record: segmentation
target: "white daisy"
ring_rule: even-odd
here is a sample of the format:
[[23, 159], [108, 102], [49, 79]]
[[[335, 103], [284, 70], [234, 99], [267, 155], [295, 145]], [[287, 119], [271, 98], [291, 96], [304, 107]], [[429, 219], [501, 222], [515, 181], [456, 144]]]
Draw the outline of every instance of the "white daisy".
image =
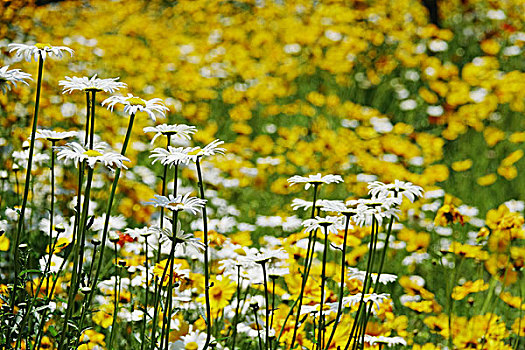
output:
[[304, 220], [302, 225], [305, 226], [305, 232], [314, 231], [321, 228], [327, 228], [327, 232], [330, 233], [337, 234], [339, 230], [345, 229], [342, 223], [342, 217], [338, 216], [327, 216], [323, 218], [318, 216], [316, 218]]
[[352, 218], [357, 225], [362, 226], [371, 226], [374, 218], [375, 218], [380, 226], [382, 225], [383, 219], [393, 217], [397, 218], [397, 214], [400, 210], [397, 208], [401, 203], [401, 199], [394, 197], [387, 197], [382, 193], [380, 193], [377, 198], [352, 200], [347, 201], [346, 204], [349, 207], [355, 207], [355, 213]]
[[[339, 200], [317, 200], [316, 203], [316, 208], [320, 208], [321, 210], [328, 211], [334, 211], [329, 209], [340, 205], [344, 206], [343, 202]], [[311, 208], [313, 204], [313, 202], [304, 200], [303, 199], [295, 198], [297, 199], [293, 199], [291, 206], [293, 210], [303, 209], [305, 211]]]
[[[21, 151], [15, 151], [12, 155], [18, 165], [24, 168], [27, 168], [27, 164], [29, 159], [29, 154], [30, 150], [28, 148]], [[42, 153], [34, 153], [33, 156], [32, 162], [41, 165], [45, 162], [47, 162], [50, 158], [48, 154]]]
[[[180, 337], [180, 340], [178, 340], [173, 343], [169, 343], [169, 350], [202, 350], [206, 342], [207, 337], [206, 332], [202, 332], [198, 330], [193, 331], [193, 326], [191, 325], [188, 333]], [[217, 345], [216, 349], [222, 349], [221, 345]], [[211, 338], [214, 343], [213, 335]]]
[[93, 148], [94, 149], [89, 150], [77, 142], [72, 142], [58, 148], [57, 159], [61, 160], [63, 159], [66, 164], [70, 161], [74, 163], [75, 167], [81, 162], [86, 161], [92, 169], [98, 161], [105, 164], [104, 165], [111, 169], [114, 167], [128, 169], [123, 163], [125, 161], [130, 162], [129, 158], [126, 157], [119, 153], [113, 152], [105, 152], [106, 145], [102, 143], [96, 143]]
[[376, 198], [383, 194], [383, 196], [387, 197], [391, 196], [400, 199], [404, 196], [413, 203], [416, 197], [422, 197], [424, 191], [421, 186], [414, 185], [410, 182], [406, 182], [402, 181], [396, 179], [394, 183], [389, 184], [385, 184], [381, 182], [377, 181], [372, 182], [368, 184], [369, 194]]
[[145, 133], [154, 132], [156, 133], [153, 138], [151, 142], [152, 144], [159, 136], [164, 135], [168, 137], [175, 137], [179, 139], [185, 139], [190, 140], [192, 134], [194, 134], [197, 130], [195, 126], [191, 126], [183, 124], [176, 124], [172, 125], [163, 124], [152, 127], [145, 127], [143, 130]]
[[305, 183], [305, 189], [307, 189], [313, 185], [327, 184], [334, 183], [339, 183], [344, 181], [340, 175], [333, 175], [331, 174], [323, 176], [319, 173], [315, 175], [310, 175], [307, 177], [299, 176], [297, 175], [293, 176], [287, 180], [291, 186], [295, 184]]
[[38, 61], [40, 55], [44, 61], [47, 56], [53, 57], [62, 58], [63, 54], [63, 51], [68, 52], [72, 57], [74, 51], [68, 47], [62, 46], [52, 46], [47, 43], [38, 43], [34, 45], [30, 45], [13, 43], [7, 46], [10, 48], [9, 52], [16, 52], [15, 58], [23, 58], [29, 63], [33, 57], [35, 61]]
[[389, 347], [390, 347], [394, 345], [402, 345], [406, 346], [407, 344], [406, 340], [403, 338], [399, 336], [392, 337], [378, 336], [371, 336], [367, 334], [365, 334], [365, 342], [368, 343], [373, 346], [373, 345], [380, 344], [385, 344]]
[[163, 165], [170, 165], [171, 168], [173, 165], [184, 164], [188, 164], [190, 160], [188, 153], [191, 148], [180, 147], [176, 147], [168, 146], [168, 149], [162, 148], [158, 148], [154, 149], [149, 157], [154, 159], [152, 163], [154, 164], [157, 160]]
[[206, 200], [195, 197], [189, 197], [190, 193], [186, 193], [188, 194], [178, 196], [168, 195], [167, 197], [159, 195], [154, 195], [154, 197], [148, 202], [146, 204], [154, 205], [156, 207], [163, 207], [173, 211], [186, 211], [196, 215], [199, 210], [206, 204]]
[[180, 222], [177, 222], [177, 227], [175, 236], [170, 228], [165, 228], [161, 229], [158, 226], [150, 227], [150, 232], [158, 232], [161, 237], [161, 239], [164, 238], [168, 240], [173, 244], [177, 244], [175, 254], [177, 255], [182, 254], [186, 256], [196, 255], [204, 251], [205, 247], [202, 241], [191, 233], [185, 233], [181, 228]]
[[16, 87], [18, 82], [20, 82], [24, 84], [29, 85], [25, 80], [26, 79], [32, 80], [31, 75], [20, 70], [21, 69], [16, 69], [8, 70], [9, 66], [5, 66], [0, 68], [0, 87], [4, 95], [6, 92], [11, 90], [11, 84]]
[[165, 112], [170, 109], [163, 104], [161, 99], [156, 98], [149, 100], [145, 100], [141, 98], [133, 96], [133, 95], [129, 93], [127, 97], [119, 96], [112, 96], [108, 98], [102, 102], [102, 106], [106, 105], [109, 110], [113, 111], [114, 106], [119, 103], [124, 105], [124, 112], [130, 115], [135, 114], [139, 111], [146, 112], [155, 122], [156, 120], [155, 114], [158, 114], [163, 117], [165, 116]]
[[45, 139], [52, 142], [55, 142], [73, 137], [77, 135], [77, 131], [58, 132], [51, 130], [42, 129], [38, 129], [35, 135], [35, 139]]
[[112, 93], [117, 90], [127, 87], [126, 83], [116, 81], [120, 78], [116, 78], [102, 79], [98, 78], [96, 73], [92, 78], [84, 77], [80, 78], [75, 76], [71, 77], [66, 76], [64, 80], [59, 81], [59, 85], [63, 87], [63, 93], [70, 93], [76, 90], [81, 91], [102, 91]]
[[[363, 281], [366, 276], [366, 272], [364, 271], [358, 270], [360, 269], [350, 267], [348, 271], [348, 277], [351, 279], [360, 279], [358, 280]], [[395, 282], [398, 276], [390, 274], [383, 274], [385, 273], [381, 274], [379, 278], [379, 282], [386, 285], [388, 283]], [[377, 278], [378, 274], [376, 273], [372, 273], [371, 272], [370, 277], [371, 278], [373, 283], [376, 283]]]
[[224, 154], [226, 150], [225, 148], [217, 147], [225, 142], [217, 139], [207, 145], [203, 148], [199, 147], [194, 147], [189, 149], [187, 155], [195, 163], [199, 157], [206, 156], [212, 156], [218, 154]]
[[288, 254], [281, 248], [275, 250], [264, 250], [260, 252], [252, 253], [239, 258], [246, 262], [256, 263], [260, 264], [268, 262], [272, 260], [282, 260], [288, 258]]
[[[377, 309], [380, 309], [380, 304], [389, 299], [391, 295], [384, 293], [379, 294], [373, 293], [369, 294], [365, 294], [363, 297], [363, 303], [372, 302], [376, 305]], [[343, 305], [346, 307], [350, 307], [357, 304], [361, 301], [361, 297], [362, 293], [358, 293], [344, 297], [343, 298]]]

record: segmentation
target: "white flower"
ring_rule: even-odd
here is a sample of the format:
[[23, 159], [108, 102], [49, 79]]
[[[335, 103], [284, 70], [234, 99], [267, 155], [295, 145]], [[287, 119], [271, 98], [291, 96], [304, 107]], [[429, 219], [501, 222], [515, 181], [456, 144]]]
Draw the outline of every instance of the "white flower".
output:
[[403, 338], [399, 336], [392, 337], [378, 336], [371, 336], [367, 334], [365, 334], [365, 342], [368, 343], [373, 346], [373, 345], [380, 344], [385, 344], [389, 347], [393, 346], [394, 345], [402, 345], [406, 346], [408, 344], [407, 343], [404, 338]]
[[[380, 307], [380, 304], [389, 299], [390, 295], [385, 293], [379, 294], [372, 293], [370, 294], [365, 294], [363, 297], [363, 302], [368, 303], [366, 302], [371, 302], [375, 304], [378, 311]], [[350, 307], [359, 303], [361, 299], [362, 293], [358, 293], [356, 294], [350, 295], [346, 297], [343, 297], [343, 306]]]
[[103, 164], [111, 169], [114, 167], [128, 169], [122, 162], [131, 160], [119, 153], [113, 152], [104, 152], [106, 147], [103, 143], [96, 143], [93, 150], [89, 150], [77, 142], [72, 142], [58, 148], [57, 159], [64, 159], [65, 164], [72, 160], [76, 168], [79, 162], [87, 161], [87, 163], [92, 169], [97, 162], [105, 163]]
[[[29, 157], [29, 149], [25, 149], [21, 151], [15, 151], [12, 155], [15, 160], [16, 160], [18, 165], [24, 168], [27, 168], [27, 165]], [[32, 161], [40, 165], [49, 160], [50, 158], [48, 154], [40, 153], [35, 153], [34, 152]]]
[[98, 78], [96, 73], [92, 78], [84, 77], [80, 78], [75, 76], [71, 77], [66, 76], [64, 80], [59, 81], [59, 85], [63, 87], [63, 93], [70, 93], [76, 90], [81, 91], [102, 91], [106, 92], [111, 93], [122, 88], [124, 88], [128, 85], [122, 82], [116, 82], [120, 78], [116, 78], [102, 79]]
[[224, 141], [217, 139], [207, 145], [203, 148], [198, 147], [190, 148], [188, 151], [187, 156], [195, 163], [199, 157], [206, 156], [212, 156], [218, 154], [224, 154], [226, 150], [225, 148], [218, 147], [219, 145], [224, 144]]
[[152, 163], [154, 164], [157, 160], [163, 165], [170, 165], [171, 168], [173, 165], [184, 164], [189, 164], [190, 158], [188, 155], [190, 148], [168, 146], [168, 149], [162, 148], [158, 148], [154, 149], [149, 157], [154, 159]]
[[295, 184], [305, 183], [305, 189], [307, 189], [313, 185], [327, 184], [334, 183], [339, 183], [344, 181], [340, 175], [333, 175], [331, 174], [323, 176], [319, 173], [315, 175], [310, 175], [307, 177], [299, 176], [297, 175], [293, 176], [287, 180], [291, 186]]
[[[49, 268], [49, 272], [54, 273], [60, 272], [59, 271], [59, 269], [64, 259], [56, 255], [52, 255], [51, 258], [51, 262]], [[39, 262], [41, 271], [44, 272], [46, 268], [47, 263], [48, 265], [49, 256], [50, 255], [46, 254], [40, 258]]]
[[327, 216], [323, 218], [317, 216], [316, 218], [312, 219], [308, 219], [303, 221], [303, 226], [305, 226], [305, 232], [314, 231], [321, 228], [326, 228], [328, 233], [332, 233], [337, 234], [338, 230], [342, 230], [344, 228], [342, 224], [342, 217], [336, 216]]
[[246, 262], [251, 262], [260, 264], [268, 262], [272, 260], [282, 260], [288, 258], [288, 254], [282, 249], [280, 248], [276, 250], [268, 250], [250, 254], [239, 258]]
[[[340, 204], [344, 206], [343, 202], [338, 200], [317, 200], [316, 203], [316, 208], [320, 208], [322, 210], [327, 211], [332, 211], [325, 208], [330, 208], [336, 206]], [[293, 199], [291, 206], [293, 210], [303, 209], [305, 211], [311, 208], [313, 204], [313, 202], [309, 201], [301, 200], [303, 199], [295, 198], [297, 199]]]
[[396, 179], [394, 183], [390, 184], [385, 184], [381, 182], [377, 181], [372, 182], [368, 184], [369, 194], [376, 198], [378, 198], [382, 195], [386, 197], [391, 196], [400, 199], [404, 196], [413, 203], [416, 197], [422, 197], [424, 191], [421, 186], [414, 185], [410, 182], [400, 181]]
[[133, 95], [129, 93], [127, 97], [119, 96], [112, 96], [108, 98], [102, 102], [102, 106], [107, 104], [107, 108], [112, 111], [115, 105], [119, 103], [124, 105], [124, 112], [130, 115], [135, 114], [139, 111], [145, 112], [155, 121], [156, 119], [155, 114], [158, 114], [163, 117], [165, 116], [165, 112], [170, 109], [163, 104], [161, 99], [157, 98], [152, 99], [147, 101], [141, 98], [133, 96]]
[[77, 132], [76, 131], [58, 132], [51, 130], [42, 129], [38, 129], [35, 135], [35, 139], [45, 139], [49, 141], [55, 142], [76, 136]]
[[11, 84], [16, 87], [18, 81], [24, 84], [29, 85], [25, 80], [26, 79], [32, 80], [31, 75], [20, 70], [21, 69], [16, 69], [8, 70], [9, 66], [5, 66], [0, 68], [0, 88], [4, 94], [9, 90], [11, 90]]
[[173, 211], [186, 211], [191, 213], [194, 215], [206, 204], [206, 200], [195, 197], [189, 197], [190, 193], [186, 193], [188, 194], [178, 196], [168, 195], [167, 197], [159, 195], [154, 195], [154, 197], [148, 202], [146, 204], [154, 205], [156, 207], [163, 207]]
[[47, 56], [53, 57], [62, 58], [64, 51], [68, 52], [72, 57], [74, 51], [68, 47], [62, 46], [52, 46], [49, 44], [38, 43], [34, 45], [30, 45], [13, 43], [8, 45], [10, 49], [9, 52], [16, 52], [15, 58], [23, 58], [29, 63], [33, 57], [35, 61], [38, 61], [40, 55], [44, 61]]
[[195, 126], [191, 126], [183, 124], [176, 124], [172, 125], [163, 124], [153, 127], [146, 127], [142, 130], [146, 133], [151, 132], [156, 132], [151, 142], [152, 144], [159, 136], [164, 135], [168, 137], [175, 137], [179, 139], [185, 139], [190, 140], [192, 134], [194, 134], [197, 130]]
[[[198, 330], [193, 331], [193, 327], [191, 324], [189, 331], [189, 333], [183, 336], [178, 340], [173, 343], [169, 343], [169, 350], [186, 350], [190, 349], [195, 350], [202, 350], [206, 342], [207, 334]], [[219, 345], [215, 348], [222, 349]], [[213, 335], [211, 338], [213, 342], [214, 340]]]
[[148, 228], [150, 232], [156, 233], [162, 238], [166, 237], [172, 244], [176, 244], [176, 249], [175, 254], [184, 254], [185, 256], [189, 256], [197, 254], [203, 251], [205, 247], [202, 241], [191, 233], [185, 233], [181, 228], [180, 222], [177, 222], [176, 233], [174, 237], [173, 234], [172, 229], [168, 228], [159, 229], [161, 228], [156, 226]]
[[352, 217], [355, 223], [360, 226], [371, 226], [374, 218], [377, 220], [379, 226], [381, 226], [384, 218], [394, 217], [397, 218], [397, 214], [400, 210], [396, 207], [401, 204], [401, 200], [395, 197], [387, 197], [381, 193], [377, 198], [353, 200], [346, 201], [346, 206], [355, 206], [355, 213]]
[[[350, 267], [348, 271], [348, 277], [351, 279], [360, 279], [358, 280], [363, 281], [366, 276], [366, 272], [364, 271], [358, 270], [360, 269]], [[388, 274], [381, 274], [379, 278], [379, 282], [386, 285], [387, 283], [396, 282], [394, 281], [398, 278], [397, 277], [396, 275]], [[376, 273], [372, 273], [371, 272], [370, 277], [373, 283], [376, 283], [377, 278], [378, 274]]]

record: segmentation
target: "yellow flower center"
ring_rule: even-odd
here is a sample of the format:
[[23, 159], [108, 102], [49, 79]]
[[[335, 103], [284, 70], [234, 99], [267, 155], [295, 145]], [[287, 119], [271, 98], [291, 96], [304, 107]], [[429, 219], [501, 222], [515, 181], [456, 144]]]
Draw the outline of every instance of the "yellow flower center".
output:
[[95, 150], [89, 150], [83, 153], [83, 154], [87, 155], [89, 157], [95, 157], [102, 156], [102, 153], [99, 152]]
[[146, 107], [146, 104], [144, 100], [140, 98], [136, 97], [131, 97], [126, 99], [127, 102], [132, 105], [139, 105], [145, 107]]
[[36, 46], [35, 47], [39, 49], [45, 49], [47, 47], [51, 47], [51, 44], [47, 43], [38, 43], [34, 45]]
[[201, 151], [202, 150], [198, 147], [197, 149], [188, 153], [188, 155], [198, 155]]
[[197, 350], [198, 348], [198, 344], [195, 342], [190, 342], [186, 344], [185, 347], [186, 350]]
[[170, 207], [174, 210], [178, 210], [182, 205], [182, 208], [184, 204], [180, 202], [171, 202], [166, 205]]

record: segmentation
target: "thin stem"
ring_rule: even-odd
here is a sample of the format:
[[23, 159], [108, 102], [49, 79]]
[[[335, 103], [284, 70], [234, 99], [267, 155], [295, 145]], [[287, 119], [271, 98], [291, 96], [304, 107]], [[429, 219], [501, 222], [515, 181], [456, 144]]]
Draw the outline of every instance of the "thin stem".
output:
[[320, 308], [319, 313], [320, 311], [318, 330], [318, 342], [316, 348], [322, 349], [323, 345], [324, 337], [324, 318], [323, 314], [324, 298], [324, 293], [326, 278], [326, 267], [328, 248], [328, 226], [324, 225], [325, 236], [324, 241], [324, 246], [322, 264], [321, 283]]
[[144, 307], [143, 322], [142, 337], [141, 346], [141, 350], [145, 349], [144, 348], [145, 342], [146, 327], [148, 310], [148, 306], [149, 284], [149, 274], [148, 253], [148, 236], [145, 236], [145, 258], [146, 280], [146, 285], [145, 302]]
[[[209, 291], [209, 263], [208, 252], [209, 248], [208, 239], [208, 233], [206, 207], [206, 203], [202, 206], [203, 226], [203, 235], [205, 248], [204, 255], [205, 288], [206, 317], [207, 333], [206, 340], [203, 349], [204, 350], [208, 348], [211, 338], [211, 309]], [[202, 178], [202, 174], [200, 164], [200, 157], [198, 157], [196, 161], [196, 165], [198, 176], [198, 184], [200, 191], [200, 195], [201, 199], [205, 200], [204, 191], [204, 187]]]
[[270, 326], [271, 330], [273, 328], [273, 324], [275, 308], [275, 283], [277, 276], [270, 276], [270, 277], [272, 280], [272, 304]]
[[[55, 158], [53, 149], [56, 141], [52, 140], [51, 155], [51, 168], [50, 166], [51, 173], [51, 194], [50, 213], [50, 217], [49, 240], [49, 248], [50, 250], [48, 258], [48, 262], [50, 265], [53, 252], [52, 248], [53, 234], [54, 209], [54, 203], [55, 183], [54, 168], [55, 162]], [[47, 280], [47, 286], [49, 289], [49, 274]]]
[[337, 329], [342, 312], [342, 305], [344, 292], [346, 259], [345, 261], [347, 236], [349, 227], [350, 217], [352, 217], [348, 214], [345, 214], [346, 218], [344, 236], [343, 241], [341, 261], [340, 289], [339, 292], [338, 308], [334, 324], [330, 335], [325, 347], [325, 350], [329, 350], [328, 349]]
[[[375, 227], [377, 223], [375, 217], [372, 222], [371, 233], [371, 237], [369, 245], [369, 251], [367, 265], [367, 269], [365, 274], [365, 278], [363, 282], [363, 287], [360, 300], [358, 309], [356, 314], [354, 320], [353, 326], [346, 344], [344, 350], [348, 350], [351, 341], [353, 337], [359, 322], [362, 316], [363, 304], [364, 296], [368, 288], [369, 273], [371, 269], [373, 257], [373, 247], [374, 241]], [[354, 347], [357, 342], [357, 338], [354, 342]]]
[[268, 350], [269, 342], [269, 301], [267, 283], [266, 264], [263, 260], [263, 262], [259, 264], [261, 265], [263, 272], [264, 291], [265, 295], [265, 299], [266, 319], [266, 325], [265, 323], [266, 334], [265, 349]]
[[[173, 292], [173, 284], [174, 264], [173, 257], [175, 250], [175, 248], [178, 242], [176, 237], [178, 216], [178, 211], [173, 211], [172, 232], [173, 237], [172, 244], [172, 259], [170, 267], [170, 272], [168, 288], [167, 305], [167, 313], [165, 313], [164, 318], [166, 322], [167, 332], [166, 330], [164, 349], [167, 350], [169, 341], [169, 334], [171, 330], [171, 321], [173, 298], [172, 296]], [[174, 183], [176, 187], [176, 180], [177, 176], [175, 176]], [[177, 165], [175, 172], [177, 175]], [[163, 330], [164, 328], [164, 322], [163, 324]]]
[[[14, 279], [14, 283], [11, 296], [10, 305], [11, 310], [14, 312], [14, 308], [16, 304], [16, 296], [18, 287], [19, 261], [19, 249], [20, 241], [28, 198], [30, 184], [32, 164], [34, 151], [35, 137], [38, 121], [39, 103], [40, 99], [43, 70], [43, 64], [44, 60], [41, 53], [39, 57], [38, 72], [37, 87], [34, 113], [29, 152], [25, 182], [23, 199], [13, 246], [14, 252], [14, 270], [15, 274]], [[10, 331], [7, 337], [7, 344], [10, 344], [11, 335]], [[12, 320], [15, 322], [16, 318]]]
[[92, 94], [91, 101], [91, 123], [90, 132], [89, 149], [93, 149], [94, 143], [95, 123], [95, 114], [96, 90], [92, 90], [91, 93]]
[[[161, 288], [164, 283], [165, 278], [172, 259], [171, 250], [168, 258], [161, 277], [159, 285], [160, 285], [158, 292], [155, 294], [154, 309], [154, 313], [152, 325], [152, 332], [150, 349], [153, 350], [156, 346], [155, 332], [156, 332], [158, 312], [158, 307], [160, 300]], [[172, 248], [173, 250], [173, 245]]]
[[[299, 303], [295, 319], [294, 330], [290, 347], [289, 349], [293, 349], [295, 342], [299, 325], [299, 320], [302, 304], [304, 291], [309, 274], [309, 270], [308, 266], [312, 263], [309, 260], [309, 254], [310, 256], [310, 260], [313, 260], [313, 246], [316, 245], [311, 243], [316, 239], [312, 240], [314, 236], [314, 232], [310, 231], [309, 235], [306, 255], [305, 260], [305, 265], [304, 271], [302, 277], [301, 288], [300, 293], [298, 297]], [[313, 184], [314, 191], [312, 207], [311, 218], [314, 218], [315, 214], [315, 209], [319, 184]]]
[[241, 287], [241, 280], [240, 273], [241, 265], [237, 265], [237, 301], [234, 319], [233, 321], [233, 325], [232, 346], [232, 350], [235, 350], [236, 337], [237, 333], [237, 326], [239, 314]]
[[20, 204], [20, 186], [18, 178], [18, 170], [15, 170], [15, 177], [16, 189], [17, 203]]
[[253, 310], [256, 323], [257, 333], [258, 331], [259, 348], [261, 350], [263, 349], [261, 336], [260, 333], [260, 329], [258, 320], [257, 315], [257, 309], [259, 308], [252, 308]]
[[117, 283], [120, 284], [120, 270], [118, 264], [118, 254], [117, 245], [115, 242], [115, 256], [114, 254], [115, 261], [114, 263], [116, 268], [114, 290], [114, 309], [113, 314], [112, 325], [110, 334], [109, 345], [111, 349], [114, 349], [113, 343], [114, 329], [115, 331], [116, 322], [118, 314], [118, 310], [119, 298], [117, 290]]
[[[89, 309], [96, 289], [102, 265], [107, 237], [109, 229], [109, 221], [111, 216], [111, 212], [112, 206], [121, 172], [121, 168], [116, 168], [114, 178], [110, 194], [108, 201], [101, 244], [99, 260], [98, 262], [96, 271], [93, 280], [92, 289], [89, 295], [87, 303], [87, 308]], [[125, 138], [121, 151], [121, 155], [125, 155], [126, 151], [130, 138], [134, 120], [135, 118], [135, 114], [131, 114]]]
[[[68, 296], [68, 300], [65, 318], [64, 319], [62, 332], [60, 341], [59, 350], [63, 347], [66, 335], [69, 325], [69, 320], [72, 315], [75, 297], [77, 293], [80, 280], [80, 274], [81, 272], [78, 268], [82, 266], [78, 263], [83, 257], [83, 250], [85, 238], [85, 234], [89, 209], [89, 199], [94, 169], [88, 166], [88, 171], [86, 187], [84, 195], [84, 202], [82, 208], [82, 216], [78, 230], [79, 238], [75, 245], [75, 260], [70, 284], [70, 288]], [[92, 291], [94, 289], [92, 285]], [[80, 326], [79, 329], [83, 329]]]
[[89, 133], [90, 119], [90, 105], [91, 107], [90, 98], [90, 93], [89, 91], [85, 91], [86, 95], [86, 116], [85, 135], [84, 144], [87, 145], [88, 143], [89, 137], [90, 131]]

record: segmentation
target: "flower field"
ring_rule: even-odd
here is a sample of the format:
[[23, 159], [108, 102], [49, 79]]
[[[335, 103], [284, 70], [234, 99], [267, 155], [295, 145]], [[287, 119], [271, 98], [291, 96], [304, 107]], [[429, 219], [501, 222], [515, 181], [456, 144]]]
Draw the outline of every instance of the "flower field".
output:
[[260, 350], [455, 349], [517, 350], [525, 347], [524, 261], [525, 135], [525, 3], [521, 0], [496, 1], [482, 0], [419, 1], [415, 0], [261, 0], [217, 1], [115, 0], [65, 1], [3, 0], [0, 11], [0, 349]]

